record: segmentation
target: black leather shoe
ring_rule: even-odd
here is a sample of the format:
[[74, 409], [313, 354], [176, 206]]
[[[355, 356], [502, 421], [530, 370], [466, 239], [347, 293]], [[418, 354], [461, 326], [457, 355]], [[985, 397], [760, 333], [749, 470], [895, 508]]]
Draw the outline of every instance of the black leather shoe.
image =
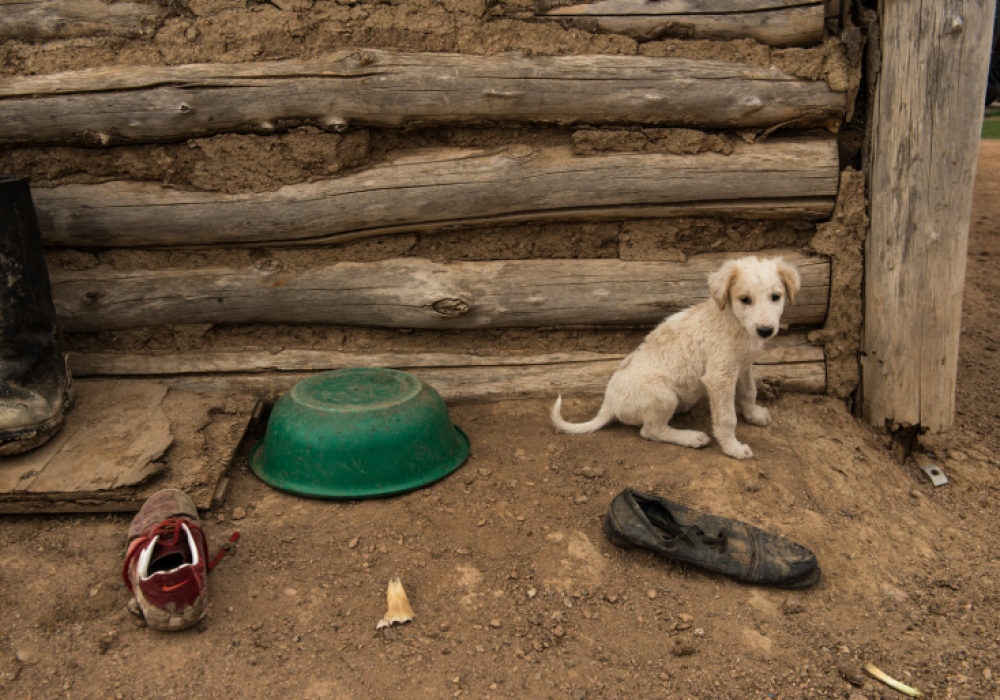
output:
[[772, 585], [789, 588], [807, 587], [816, 584], [822, 575], [815, 556], [810, 550], [787, 539], [736, 520], [702, 513], [657, 496], [626, 489], [613, 500], [606, 517], [604, 527], [605, 534], [614, 545], [625, 548], [641, 548], [727, 576], [741, 582]]

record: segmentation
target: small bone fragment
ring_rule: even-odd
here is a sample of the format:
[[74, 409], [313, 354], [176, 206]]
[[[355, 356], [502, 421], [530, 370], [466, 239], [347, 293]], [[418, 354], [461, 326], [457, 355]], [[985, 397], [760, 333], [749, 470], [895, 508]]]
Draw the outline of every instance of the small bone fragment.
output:
[[864, 670], [871, 676], [898, 691], [911, 697], [918, 698], [922, 698], [923, 694], [919, 691], [896, 680], [886, 674], [869, 662], [864, 666]]
[[404, 623], [413, 619], [414, 614], [402, 585], [400, 578], [396, 577], [388, 583], [387, 598], [388, 609], [386, 614], [378, 623], [375, 629], [380, 629], [391, 626], [394, 623]]

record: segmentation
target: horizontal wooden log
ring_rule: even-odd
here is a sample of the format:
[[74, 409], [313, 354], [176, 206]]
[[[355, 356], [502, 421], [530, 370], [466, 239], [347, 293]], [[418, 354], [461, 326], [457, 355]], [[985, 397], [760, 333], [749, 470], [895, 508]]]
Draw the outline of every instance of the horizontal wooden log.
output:
[[560, 7], [548, 11], [544, 16], [559, 19], [584, 18], [596, 20], [598, 27], [605, 31], [644, 38], [674, 36], [687, 38], [724, 40], [748, 38], [773, 46], [800, 46], [818, 43], [822, 39], [826, 12], [822, 2], [804, 2], [800, 0], [757, 0], [735, 3], [730, 0], [600, 0], [592, 3]]
[[[553, 365], [437, 368], [419, 368], [408, 371], [434, 387], [449, 404], [536, 398], [552, 398], [561, 393], [570, 397], [602, 395], [619, 362], [615, 360]], [[267, 372], [247, 374], [226, 373], [164, 376], [159, 380], [171, 388], [203, 392], [216, 392], [251, 395], [266, 401], [274, 401], [298, 382], [315, 375], [308, 372]], [[755, 368], [755, 378], [759, 386], [765, 383], [780, 386], [783, 391], [820, 394], [825, 392], [825, 365], [821, 361], [778, 365], [762, 365]]]
[[382, 353], [366, 355], [333, 351], [293, 350], [271, 353], [264, 351], [244, 351], [185, 353], [150, 355], [69, 352], [67, 359], [74, 377], [113, 376], [153, 376], [183, 374], [233, 373], [305, 371], [311, 372], [363, 367], [375, 367], [405, 370], [417, 368], [523, 366], [581, 363], [600, 361], [620, 361], [626, 355], [588, 352], [559, 353], [531, 356], [490, 356], [438, 353]]
[[[666, 315], [708, 298], [706, 277], [734, 254], [705, 254], [691, 257], [687, 262], [625, 262], [617, 260], [547, 260], [438, 263], [419, 258], [403, 258], [371, 263], [340, 263], [290, 272], [283, 271], [280, 260], [267, 260], [250, 269], [210, 268], [191, 270], [116, 270], [52, 271], [50, 278], [60, 326], [66, 332], [83, 333], [167, 324], [315, 323], [403, 328], [458, 329], [584, 325], [654, 325]], [[830, 265], [827, 259], [806, 257], [792, 250], [783, 255], [798, 266], [804, 284], [795, 305], [787, 310], [783, 321], [794, 324], [821, 324], [825, 318], [829, 294]]]
[[816, 4], [822, 6], [825, 0], [598, 0], [590, 3], [569, 4], [550, 8], [545, 14], [578, 14], [584, 12], [597, 15], [677, 15], [681, 16], [707, 14], [743, 14], [763, 11], [784, 10]]
[[155, 2], [135, 2], [121, 1], [112, 3], [105, 0], [0, 0], [0, 41], [68, 38], [95, 35], [132, 36], [142, 35], [146, 29], [153, 29], [160, 18], [167, 10], [166, 6]]
[[[68, 360], [73, 377], [114, 376], [156, 376], [186, 374], [266, 372], [273, 371], [323, 371], [361, 367], [378, 367], [405, 370], [420, 368], [560, 365], [622, 360], [626, 355], [588, 352], [557, 353], [532, 356], [489, 356], [437, 353], [382, 353], [365, 355], [332, 351], [302, 350], [285, 350], [275, 353], [260, 351], [236, 351], [145, 355], [102, 353], [68, 353]], [[761, 365], [786, 364], [824, 361], [823, 349], [810, 344], [803, 333], [779, 336], [770, 342], [756, 362]]]
[[236, 130], [275, 131], [281, 122], [311, 123], [336, 131], [355, 126], [395, 127], [434, 124], [521, 122], [572, 124], [642, 124], [711, 127], [765, 127], [791, 121], [821, 125], [844, 118], [846, 110], [845, 94], [832, 91], [826, 82], [797, 79], [778, 70], [722, 61], [601, 55], [581, 56], [472, 55], [395, 53], [367, 50], [341, 53], [314, 61], [282, 61], [239, 64], [198, 64], [168, 67], [119, 66], [41, 76], [0, 78], [0, 145], [69, 144], [105, 145], [170, 141]]
[[839, 184], [837, 145], [833, 137], [773, 139], [755, 144], [739, 143], [730, 155], [708, 152], [695, 155], [628, 153], [576, 156], [567, 148], [533, 149], [522, 144], [497, 152], [457, 149], [434, 150], [331, 180], [287, 186], [270, 193], [236, 194], [179, 191], [152, 183], [114, 182], [97, 185], [69, 185], [32, 191], [46, 244], [73, 248], [267, 243], [281, 241], [303, 245], [335, 235], [393, 228], [400, 231], [429, 226], [451, 226], [475, 220], [565, 216], [568, 211], [581, 215], [593, 209], [641, 207], [704, 203], [718, 208], [718, 200], [735, 200], [749, 203], [773, 200], [833, 200]]

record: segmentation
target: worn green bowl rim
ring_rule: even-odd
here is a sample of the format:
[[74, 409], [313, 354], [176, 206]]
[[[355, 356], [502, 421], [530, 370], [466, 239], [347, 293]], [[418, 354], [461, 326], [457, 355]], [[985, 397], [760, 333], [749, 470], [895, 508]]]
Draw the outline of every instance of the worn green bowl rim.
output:
[[459, 439], [460, 447], [455, 456], [454, 462], [446, 461], [441, 472], [432, 471], [429, 476], [426, 472], [413, 481], [391, 487], [380, 489], [355, 489], [349, 490], [333, 488], [297, 488], [294, 484], [281, 483], [267, 476], [259, 452], [265, 445], [266, 437], [258, 442], [251, 450], [249, 462], [252, 470], [261, 480], [277, 489], [292, 494], [317, 498], [351, 500], [394, 495], [409, 492], [433, 484], [454, 472], [465, 462], [471, 450], [471, 442], [467, 435], [458, 426], [453, 426]]

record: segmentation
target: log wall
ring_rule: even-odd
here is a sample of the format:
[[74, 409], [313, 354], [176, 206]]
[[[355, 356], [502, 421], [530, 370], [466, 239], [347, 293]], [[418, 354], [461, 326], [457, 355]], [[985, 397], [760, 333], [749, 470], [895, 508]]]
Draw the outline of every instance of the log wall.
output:
[[365, 50], [338, 53], [321, 60], [228, 65], [224, 64], [191, 65], [134, 70], [102, 69], [8, 79], [0, 88], [0, 118], [5, 124], [0, 145], [55, 143], [106, 145], [178, 140], [208, 134], [246, 129], [272, 133], [284, 122], [310, 123], [335, 132], [358, 126], [401, 127], [506, 122], [577, 124], [646, 124], [707, 127], [765, 127], [794, 120], [804, 127], [836, 123], [846, 113], [846, 94], [833, 91], [827, 83], [797, 79], [774, 67], [762, 68], [722, 61], [681, 59], [670, 61], [637, 56], [467, 56], [452, 54], [415, 54]]
[[[784, 319], [791, 327], [761, 359], [757, 380], [792, 391], [825, 392], [827, 355], [845, 333], [836, 320], [851, 317], [832, 285], [846, 278], [832, 227], [843, 207], [842, 171], [852, 158], [837, 133], [852, 125], [860, 62], [846, 24], [827, 3], [753, 0], [736, 7], [713, 0], [602, 0], [589, 4], [539, 3], [531, 14], [499, 2], [486, 14], [428, 4], [417, 17], [401, 6], [287, 3], [249, 7], [239, 3], [192, 4], [192, 16], [178, 16], [159, 3], [0, 0], [0, 39], [13, 60], [0, 77], [0, 168], [29, 174], [49, 256], [53, 292], [72, 370], [80, 377], [156, 376], [177, 387], [247, 392], [271, 399], [311, 372], [353, 366], [386, 366], [414, 371], [453, 401], [598, 393], [640, 335], [666, 315], [707, 298], [706, 276], [725, 259], [751, 253], [786, 256], [801, 268], [804, 288]], [[406, 350], [387, 331], [439, 334], [444, 349], [455, 332], [472, 338], [464, 352]], [[328, 344], [336, 327], [363, 341], [368, 328], [378, 343], [345, 350]], [[507, 329], [538, 340], [516, 347], [488, 340]], [[569, 329], [574, 347], [549, 347], [546, 338]], [[240, 336], [276, 338], [273, 349], [238, 343]], [[86, 49], [56, 42], [82, 36], [104, 37]], [[809, 243], [823, 229], [822, 256]], [[612, 341], [602, 332], [626, 329]]]

